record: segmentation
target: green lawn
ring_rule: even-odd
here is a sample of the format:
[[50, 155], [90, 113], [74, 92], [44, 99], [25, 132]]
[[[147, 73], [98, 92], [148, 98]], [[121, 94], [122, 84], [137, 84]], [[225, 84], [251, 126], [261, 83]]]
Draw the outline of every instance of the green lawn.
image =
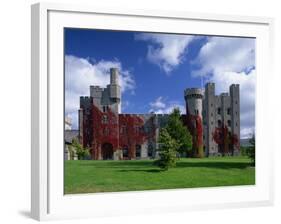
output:
[[83, 193], [104, 192], [129, 191], [182, 188], [201, 187], [222, 186], [245, 185], [251, 185], [255, 184], [255, 168], [249, 166], [250, 160], [244, 157], [220, 157], [218, 158], [205, 158], [201, 159], [189, 158], [180, 159], [175, 168], [172, 168], [167, 171], [162, 171], [157, 167], [153, 165], [153, 160], [108, 161], [65, 161], [65, 194]]

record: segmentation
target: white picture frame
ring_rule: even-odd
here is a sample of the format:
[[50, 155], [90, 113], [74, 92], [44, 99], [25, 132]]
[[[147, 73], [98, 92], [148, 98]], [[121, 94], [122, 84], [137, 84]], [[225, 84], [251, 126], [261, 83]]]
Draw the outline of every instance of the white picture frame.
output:
[[[59, 4], [39, 3], [32, 6], [32, 128], [31, 209], [33, 219], [42, 220], [110, 216], [145, 213], [164, 212], [179, 212], [194, 209], [256, 206], [265, 205], [271, 205], [273, 201], [273, 145], [270, 132], [272, 120], [269, 108], [271, 104], [266, 96], [270, 91], [272, 72], [273, 48], [273, 19], [268, 18], [207, 14], [197, 13], [135, 10], [117, 9], [99, 9], [92, 6], [66, 5]], [[76, 195], [63, 195], [63, 126], [64, 122], [63, 107], [63, 27], [92, 28], [146, 31], [201, 34], [231, 36], [242, 36], [255, 37], [257, 41], [256, 50], [257, 76], [256, 99], [256, 186], [222, 187], [132, 192], [112, 193], [103, 193]]]

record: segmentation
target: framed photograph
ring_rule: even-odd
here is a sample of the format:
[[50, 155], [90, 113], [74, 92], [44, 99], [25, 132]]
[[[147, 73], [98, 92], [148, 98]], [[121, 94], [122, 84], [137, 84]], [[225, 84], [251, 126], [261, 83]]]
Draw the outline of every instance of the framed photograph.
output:
[[270, 91], [272, 72], [273, 20], [269, 18], [178, 12], [113, 9], [97, 9], [96, 7], [39, 3], [32, 6], [32, 188], [31, 209], [32, 217], [38, 220], [110, 216], [162, 212], [179, 212], [194, 209], [198, 209], [271, 205], [273, 201], [273, 152], [270, 111], [271, 105], [267, 95]]

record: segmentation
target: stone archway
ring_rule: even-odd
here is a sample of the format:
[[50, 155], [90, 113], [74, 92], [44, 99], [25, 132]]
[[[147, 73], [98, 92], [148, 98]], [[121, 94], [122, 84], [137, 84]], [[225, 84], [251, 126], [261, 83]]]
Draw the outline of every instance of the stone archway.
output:
[[113, 158], [113, 148], [112, 144], [108, 143], [104, 143], [102, 146], [102, 159], [105, 160], [112, 160]]

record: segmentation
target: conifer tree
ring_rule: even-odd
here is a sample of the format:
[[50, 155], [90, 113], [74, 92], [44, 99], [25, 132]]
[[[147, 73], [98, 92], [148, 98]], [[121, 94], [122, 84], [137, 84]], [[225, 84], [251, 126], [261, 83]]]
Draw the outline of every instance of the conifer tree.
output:
[[177, 155], [176, 156], [177, 152], [176, 149], [178, 148], [178, 144], [177, 143], [169, 134], [166, 128], [162, 128], [160, 132], [159, 139], [160, 150], [159, 151], [159, 156], [160, 158], [156, 162], [157, 165], [164, 170], [168, 170], [170, 168], [175, 166], [176, 165]]
[[178, 146], [176, 150], [178, 153], [182, 155], [184, 152], [186, 155], [190, 154], [190, 153], [192, 149], [192, 137], [189, 131], [186, 126], [185, 127], [181, 119], [181, 117], [180, 110], [177, 108], [175, 108], [169, 116], [168, 121], [166, 128], [170, 136], [177, 142]]

